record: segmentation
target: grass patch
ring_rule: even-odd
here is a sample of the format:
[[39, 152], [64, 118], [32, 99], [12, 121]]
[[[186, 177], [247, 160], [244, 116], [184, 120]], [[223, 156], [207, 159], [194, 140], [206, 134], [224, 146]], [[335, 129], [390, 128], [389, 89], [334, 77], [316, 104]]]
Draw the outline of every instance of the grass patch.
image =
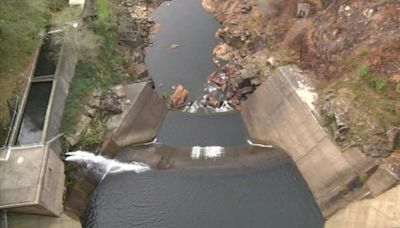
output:
[[114, 4], [113, 4], [108, 0], [96, 0], [95, 2], [97, 13], [100, 18], [106, 18], [112, 16], [113, 16], [113, 12], [115, 9]]
[[357, 69], [357, 76], [365, 80], [369, 85], [371, 87], [376, 91], [379, 92], [383, 92], [387, 86], [387, 80], [383, 79], [377, 75], [369, 72], [369, 66], [366, 64], [363, 65], [359, 66]]
[[[115, 18], [115, 8], [111, 1], [103, 0], [96, 0], [95, 3], [97, 7], [99, 17], [95, 22], [88, 27], [90, 32], [97, 36], [98, 44], [95, 51], [95, 55], [91, 54], [87, 55], [81, 53], [76, 69], [75, 75], [71, 85], [70, 93], [67, 99], [63, 122], [62, 125], [62, 130], [67, 133], [73, 129], [77, 122], [79, 116], [82, 112], [84, 106], [90, 97], [91, 92], [95, 89], [107, 89], [114, 85], [134, 80], [135, 79], [126, 77], [121, 73], [122, 65], [125, 59], [124, 54], [119, 50], [118, 43], [117, 24]], [[97, 141], [99, 136], [88, 135], [88, 139], [83, 139], [83, 144], [95, 144], [90, 141]]]
[[99, 147], [97, 146], [101, 145], [104, 139], [104, 135], [108, 130], [106, 122], [102, 122], [102, 118], [97, 118], [93, 120], [92, 119], [91, 123], [86, 131], [81, 138], [77, 145], [78, 145], [78, 149], [82, 149], [87, 150], [94, 151]]
[[[371, 137], [373, 137], [373, 131], [371, 131], [371, 124], [374, 126], [378, 126], [384, 129], [389, 129], [390, 126], [400, 126], [400, 118], [395, 111], [395, 104], [400, 99], [400, 95], [391, 95], [387, 88], [385, 91], [385, 86], [381, 85], [379, 80], [372, 82], [375, 76], [369, 72], [368, 67], [361, 66], [356, 69], [354, 74], [351, 74], [336, 81], [326, 90], [338, 91], [343, 88], [349, 89], [352, 93], [353, 107], [349, 110], [350, 128], [348, 135], [349, 140], [356, 139], [354, 140], [361, 139], [367, 140]], [[326, 117], [327, 119], [326, 123], [331, 124], [329, 117]], [[371, 83], [376, 83], [375, 85]]]
[[48, 0], [2, 0], [0, 8], [0, 145], [2, 145], [8, 130], [10, 122], [9, 111], [7, 101], [14, 99], [17, 94], [21, 94], [24, 88], [26, 76], [26, 70], [32, 58], [34, 52], [38, 46], [41, 39], [40, 31], [48, 24], [51, 14], [48, 6]]
[[369, 177], [370, 176], [366, 173], [363, 173], [359, 175], [358, 178], [359, 181], [362, 185], [365, 184]]
[[399, 93], [400, 93], [400, 83], [397, 83], [395, 89], [396, 92]]
[[365, 78], [369, 73], [369, 66], [366, 64], [364, 64], [360, 66], [357, 69], [357, 75], [360, 77]]

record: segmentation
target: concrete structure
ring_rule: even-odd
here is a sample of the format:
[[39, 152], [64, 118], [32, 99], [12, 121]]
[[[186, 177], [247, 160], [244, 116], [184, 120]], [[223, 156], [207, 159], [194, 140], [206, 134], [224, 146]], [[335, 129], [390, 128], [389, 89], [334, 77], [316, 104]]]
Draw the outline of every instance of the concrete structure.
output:
[[277, 145], [287, 151], [294, 161], [307, 183], [325, 217], [330, 215], [353, 199], [361, 197], [358, 192], [349, 197], [345, 195], [352, 190], [349, 186], [355, 181], [357, 181], [360, 174], [373, 168], [376, 164], [370, 159], [365, 158], [359, 159], [362, 155], [356, 151], [350, 150], [344, 153], [352, 153], [348, 156], [343, 156], [342, 152], [335, 144], [321, 126], [317, 118], [317, 113], [313, 103], [317, 95], [313, 90], [311, 84], [296, 66], [286, 66], [280, 68], [263, 84], [258, 89], [243, 105], [242, 115], [252, 141], [256, 143]]
[[[8, 211], [59, 216], [63, 210], [62, 204], [64, 189], [64, 165], [59, 156], [61, 148], [59, 129], [63, 115], [66, 98], [69, 90], [69, 85], [75, 73], [75, 67], [77, 60], [76, 56], [71, 53], [72, 49], [63, 45], [60, 51], [59, 56], [54, 75], [47, 75], [44, 77], [33, 77], [34, 70], [38, 57], [39, 48], [36, 54], [35, 63], [32, 67], [27, 88], [19, 109], [20, 111], [16, 120], [10, 142], [2, 158], [0, 160], [0, 208]], [[52, 83], [52, 89], [50, 94], [43, 128], [41, 136], [38, 142], [32, 145], [24, 145], [14, 146], [23, 116], [31, 83], [44, 80]]]
[[123, 147], [130, 145], [151, 142], [156, 136], [168, 109], [165, 103], [151, 87], [151, 86], [146, 83], [129, 84], [126, 88], [126, 98], [130, 101], [123, 110], [124, 110], [122, 114], [114, 116], [111, 122], [113, 133], [112, 137], [104, 144], [103, 150], [109, 155], [113, 155]]
[[67, 214], [63, 214], [58, 218], [46, 216], [28, 215], [17, 214], [11, 213], [7, 213], [7, 225], [2, 226], [0, 222], [0, 227], [21, 228], [80, 228], [82, 227], [80, 223], [79, 218], [74, 218]]
[[351, 203], [345, 208], [340, 210], [326, 221], [325, 228], [391, 228], [400, 227], [400, 186], [398, 186], [373, 199], [367, 199]]
[[59, 215], [63, 210], [62, 201], [64, 189], [64, 167], [63, 163], [53, 151], [47, 146], [34, 146], [30, 147], [12, 148], [9, 160], [0, 162], [0, 209], [5, 209], [9, 211], [49, 215]]

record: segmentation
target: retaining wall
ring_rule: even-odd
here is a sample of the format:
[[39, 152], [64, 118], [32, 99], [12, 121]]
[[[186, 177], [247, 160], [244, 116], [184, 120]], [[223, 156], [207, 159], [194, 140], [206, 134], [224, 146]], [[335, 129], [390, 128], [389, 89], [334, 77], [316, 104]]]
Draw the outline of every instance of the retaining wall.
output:
[[165, 103], [151, 87], [151, 86], [146, 83], [139, 83], [126, 86], [127, 99], [130, 101], [125, 110], [121, 115], [114, 116], [112, 121], [113, 129], [112, 135], [103, 147], [102, 151], [111, 156], [118, 152], [123, 147], [136, 144], [151, 142], [156, 136], [168, 109]]
[[[313, 103], [316, 95], [311, 84], [296, 66], [279, 67], [274, 74], [267, 79], [243, 105], [242, 115], [250, 137], [254, 143], [269, 144], [277, 145], [289, 153], [306, 181], [322, 213], [326, 217], [330, 215], [348, 202], [343, 196], [350, 183], [358, 177], [359, 173], [343, 155], [342, 151], [338, 148], [318, 122], [317, 115]], [[370, 159], [360, 160], [359, 167], [369, 167]]]
[[72, 53], [72, 49], [64, 45], [61, 50], [59, 59], [56, 71], [54, 76], [52, 92], [50, 97], [49, 106], [50, 107], [46, 117], [46, 125], [44, 130], [45, 134], [45, 141], [50, 140], [59, 134], [63, 116], [65, 105], [66, 100], [69, 93], [70, 85], [75, 73], [75, 69], [77, 62], [77, 57]]

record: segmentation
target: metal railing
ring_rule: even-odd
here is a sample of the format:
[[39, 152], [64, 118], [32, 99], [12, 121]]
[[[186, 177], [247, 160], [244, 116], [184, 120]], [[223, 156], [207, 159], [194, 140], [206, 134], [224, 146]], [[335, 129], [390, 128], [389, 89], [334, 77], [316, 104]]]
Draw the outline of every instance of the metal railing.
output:
[[11, 110], [10, 114], [11, 120], [8, 129], [7, 135], [3, 143], [4, 144], [0, 146], [0, 150], [3, 150], [9, 147], [9, 141], [13, 131], [15, 122], [19, 109], [19, 96], [16, 96], [16, 98], [13, 107], [9, 107], [12, 105], [8, 105], [9, 109]]

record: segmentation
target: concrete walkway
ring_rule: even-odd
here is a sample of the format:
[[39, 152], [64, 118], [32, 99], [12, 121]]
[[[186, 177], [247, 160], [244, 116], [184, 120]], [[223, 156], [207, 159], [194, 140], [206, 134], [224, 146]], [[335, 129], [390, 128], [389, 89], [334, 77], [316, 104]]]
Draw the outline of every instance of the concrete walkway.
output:
[[392, 189], [373, 199], [369, 199], [353, 202], [345, 208], [339, 211], [326, 221], [325, 228], [395, 228], [400, 227], [400, 185]]

